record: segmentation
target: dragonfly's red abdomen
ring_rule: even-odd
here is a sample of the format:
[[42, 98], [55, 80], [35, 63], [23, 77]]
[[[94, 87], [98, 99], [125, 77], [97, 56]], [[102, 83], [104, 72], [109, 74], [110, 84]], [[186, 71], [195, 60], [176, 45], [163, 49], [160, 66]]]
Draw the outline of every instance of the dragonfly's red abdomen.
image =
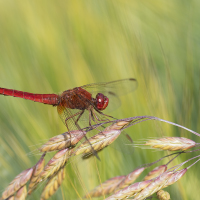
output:
[[10, 96], [22, 98], [33, 101], [42, 103], [52, 105], [58, 105], [59, 103], [59, 96], [55, 94], [37, 94], [25, 92], [11, 89], [1, 88], [0, 89], [0, 94], [7, 96]]

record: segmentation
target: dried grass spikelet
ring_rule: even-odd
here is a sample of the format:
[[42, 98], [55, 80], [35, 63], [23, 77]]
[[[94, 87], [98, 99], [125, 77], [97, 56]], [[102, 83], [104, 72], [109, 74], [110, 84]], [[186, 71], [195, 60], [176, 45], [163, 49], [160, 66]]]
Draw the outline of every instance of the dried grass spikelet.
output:
[[166, 165], [162, 165], [160, 166], [159, 166], [155, 168], [151, 171], [148, 173], [149, 174], [145, 176], [144, 180], [149, 180], [154, 178], [162, 174], [163, 173], [167, 170], [167, 166]]
[[44, 188], [40, 199], [43, 200], [45, 200], [51, 197], [57, 190], [60, 186], [65, 177], [65, 172], [64, 168], [61, 168], [56, 174], [49, 178], [47, 183], [46, 184], [45, 188]]
[[163, 187], [166, 183], [169, 178], [173, 175], [173, 172], [169, 171], [171, 172], [165, 172], [159, 176], [154, 180], [145, 188], [142, 191], [135, 195], [134, 199], [141, 200], [142, 200], [150, 196], [156, 192], [163, 188]]
[[189, 139], [182, 137], [168, 137], [164, 138], [154, 139], [147, 141], [145, 145], [146, 145], [150, 146], [154, 148], [158, 148], [164, 150], [174, 151], [181, 150], [183, 151], [191, 148], [195, 146], [196, 144], [195, 142]]
[[118, 189], [122, 189], [132, 184], [141, 174], [145, 169], [144, 167], [142, 168], [140, 168], [133, 171], [126, 176], [119, 184], [116, 188], [115, 191], [120, 190]]
[[32, 177], [31, 177], [28, 190], [28, 194], [30, 195], [36, 188], [39, 183], [39, 181], [40, 175], [43, 169], [44, 169], [45, 162], [44, 158], [45, 154], [45, 152], [41, 157], [37, 164], [34, 166], [33, 171]]
[[169, 200], [170, 199], [170, 195], [167, 191], [161, 190], [160, 190], [156, 193], [159, 200]]
[[[10, 196], [10, 197], [5, 200], [15, 200], [15, 197], [14, 196]], [[3, 200], [2, 197], [0, 200]]]
[[126, 176], [119, 176], [111, 178], [104, 182], [100, 185], [96, 187], [91, 191], [86, 194], [88, 195], [85, 195], [85, 198], [97, 197], [109, 194], [113, 192], [117, 186]]
[[127, 198], [132, 196], [139, 192], [148, 186], [152, 181], [153, 180], [146, 180], [148, 181], [138, 182], [126, 187], [125, 188], [114, 193], [114, 194], [104, 200], [119, 200]]
[[171, 177], [170, 177], [162, 188], [168, 187], [168, 186], [173, 184], [179, 180], [181, 178], [182, 178], [183, 175], [187, 172], [187, 168], [183, 168], [185, 169], [179, 170], [174, 172]]
[[39, 182], [44, 180], [48, 178], [59, 171], [66, 163], [71, 155], [70, 154], [71, 151], [69, 149], [66, 149], [62, 150], [55, 154], [54, 156], [47, 164], [44, 168], [40, 175], [40, 180], [38, 180]]
[[27, 195], [27, 191], [26, 186], [25, 184], [23, 187], [18, 190], [15, 196], [15, 200], [25, 200]]
[[[90, 141], [88, 142], [87, 140], [80, 145], [75, 151], [74, 149], [74, 155], [85, 154], [85, 155], [83, 156], [92, 154], [92, 150], [94, 149], [97, 152], [101, 150], [109, 145], [116, 140], [119, 135], [120, 135], [121, 131], [122, 128], [130, 122], [127, 121], [119, 121], [104, 129], [105, 130], [88, 139]], [[91, 147], [92, 145], [92, 149]]]
[[171, 171], [167, 171], [162, 174], [158, 177], [150, 184], [133, 198], [136, 200], [141, 200], [146, 198], [157, 192], [162, 189], [171, 185], [181, 178], [185, 173], [186, 173], [187, 169], [183, 169], [175, 172]]
[[5, 199], [12, 195], [27, 183], [31, 177], [33, 172], [33, 170], [34, 169], [30, 168], [26, 170], [25, 170], [17, 176], [15, 178], [9, 185], [5, 190], [2, 195], [2, 198]]
[[52, 138], [40, 148], [40, 151], [43, 152], [47, 152], [60, 150], [65, 149], [69, 147], [73, 146], [79, 142], [84, 136], [86, 133], [85, 131], [77, 130], [73, 131], [70, 131], [70, 133], [68, 132], [58, 135]]

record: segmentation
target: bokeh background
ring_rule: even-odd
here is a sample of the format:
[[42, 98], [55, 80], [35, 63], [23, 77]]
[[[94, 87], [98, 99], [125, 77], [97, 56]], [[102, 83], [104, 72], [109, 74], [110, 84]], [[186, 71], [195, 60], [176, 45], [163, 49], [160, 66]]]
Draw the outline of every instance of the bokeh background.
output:
[[[137, 90], [121, 98], [122, 105], [110, 114], [118, 118], [123, 118], [141, 115], [151, 115], [181, 124], [195, 131], [200, 132], [199, 118], [200, 114], [200, 62], [199, 58], [200, 52], [200, 41], [199, 10], [200, 2], [196, 0], [186, 1], [181, 0], [157, 1], [153, 0], [149, 1], [140, 0], [128, 1], [108, 1], [104, 0], [98, 1], [91, 0], [85, 1], [8, 1], [0, 1], [0, 86], [35, 93], [59, 93], [67, 89], [95, 82], [103, 82], [132, 77], [137, 79], [138, 83]], [[14, 177], [22, 171], [34, 165], [40, 157], [37, 151], [33, 151], [44, 141], [58, 134], [65, 132], [66, 128], [62, 123], [54, 107], [11, 97], [0, 96], [0, 192], [4, 189]], [[130, 152], [121, 148], [117, 148], [110, 146], [99, 154], [101, 162], [93, 158], [88, 161], [83, 161], [79, 158], [68, 164], [66, 168], [67, 176], [61, 188], [51, 199], [80, 199], [85, 192], [111, 177], [120, 175], [127, 174], [140, 165], [145, 163], [152, 162], [165, 155], [165, 152], [130, 147]], [[187, 132], [163, 123], [149, 121], [130, 127], [127, 131], [134, 141], [159, 136], [184, 136], [199, 142], [197, 137]], [[171, 195], [172, 199], [199, 199], [199, 165], [197, 162], [180, 181], [167, 189]], [[39, 199], [42, 189], [41, 185], [28, 199]], [[174, 161], [172, 166], [182, 162], [193, 155], [183, 155]]]

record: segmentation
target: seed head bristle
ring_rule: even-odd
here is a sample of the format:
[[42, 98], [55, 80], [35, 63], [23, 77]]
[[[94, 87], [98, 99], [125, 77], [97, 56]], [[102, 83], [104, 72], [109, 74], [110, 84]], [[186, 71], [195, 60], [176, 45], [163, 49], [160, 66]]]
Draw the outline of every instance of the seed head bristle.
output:
[[11, 196], [23, 186], [28, 182], [31, 177], [33, 172], [33, 168], [28, 168], [30, 169], [25, 170], [17, 176], [15, 178], [9, 185], [5, 190], [2, 195], [2, 198], [5, 199], [9, 197], [10, 196]]
[[165, 137], [167, 138], [163, 138], [155, 139], [147, 141], [145, 145], [146, 145], [150, 146], [154, 148], [158, 148], [164, 150], [174, 151], [181, 150], [183, 151], [191, 148], [195, 146], [196, 144], [195, 142], [187, 138], [179, 137]]
[[51, 197], [57, 190], [60, 186], [65, 177], [65, 172], [64, 168], [61, 168], [57, 173], [48, 179], [48, 182], [47, 182], [45, 187], [42, 193], [40, 200], [45, 200]]

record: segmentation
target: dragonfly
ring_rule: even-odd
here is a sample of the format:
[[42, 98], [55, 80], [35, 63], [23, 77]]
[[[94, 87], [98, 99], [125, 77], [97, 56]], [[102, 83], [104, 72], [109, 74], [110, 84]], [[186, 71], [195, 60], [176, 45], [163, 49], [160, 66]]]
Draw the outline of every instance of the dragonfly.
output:
[[118, 101], [118, 96], [126, 94], [136, 89], [137, 85], [137, 80], [133, 78], [128, 79], [123, 79], [109, 82], [95, 83], [85, 85], [80, 87], [76, 87], [72, 89], [66, 90], [60, 94], [42, 94], [32, 93], [20, 91], [14, 89], [0, 88], [0, 94], [6, 96], [10, 96], [17, 97], [32, 101], [54, 106], [57, 107], [57, 111], [60, 117], [66, 126], [69, 132], [76, 129], [82, 130], [81, 129], [79, 122], [83, 116], [83, 120], [85, 117], [84, 116], [87, 110], [88, 119], [85, 120], [90, 127], [93, 123], [91, 122], [98, 123], [109, 120], [109, 118], [115, 118], [102, 112], [110, 106], [110, 107]]

